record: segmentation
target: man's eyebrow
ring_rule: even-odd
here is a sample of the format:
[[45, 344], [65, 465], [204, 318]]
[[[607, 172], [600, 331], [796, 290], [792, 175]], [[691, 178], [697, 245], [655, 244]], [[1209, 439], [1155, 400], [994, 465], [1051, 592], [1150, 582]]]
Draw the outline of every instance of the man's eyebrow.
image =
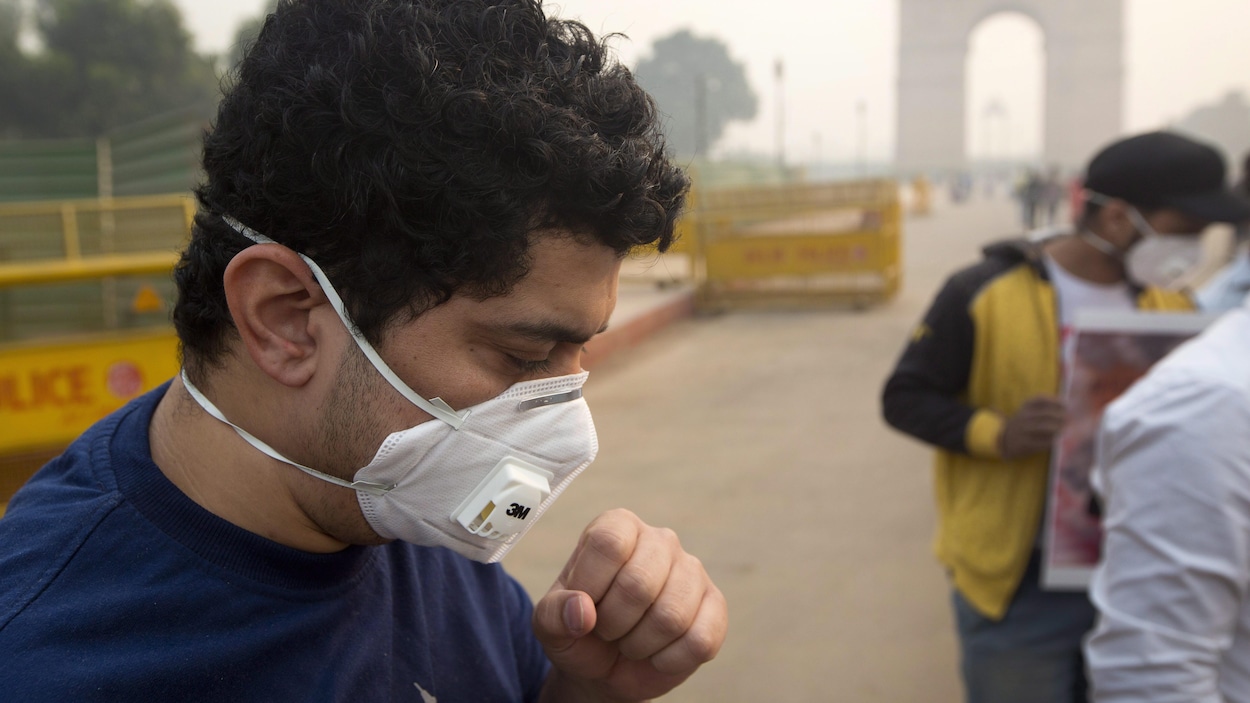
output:
[[609, 327], [606, 323], [594, 333], [588, 335], [582, 330], [576, 330], [556, 322], [518, 322], [503, 327], [506, 331], [526, 338], [533, 341], [581, 344], [585, 344], [595, 335], [603, 332]]

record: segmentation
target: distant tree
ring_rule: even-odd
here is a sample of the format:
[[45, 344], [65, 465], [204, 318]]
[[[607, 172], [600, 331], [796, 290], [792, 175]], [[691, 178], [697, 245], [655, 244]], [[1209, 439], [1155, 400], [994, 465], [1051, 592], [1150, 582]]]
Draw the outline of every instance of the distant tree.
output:
[[[35, 0], [35, 26], [43, 49], [33, 54], [20, 53], [20, 71], [16, 80], [2, 64], [6, 77], [0, 79], [13, 103], [9, 123], [2, 126], [7, 133], [27, 137], [99, 136], [116, 127], [155, 114], [216, 97], [218, 81], [213, 58], [197, 55], [177, 9], [170, 0]], [[15, 88], [3, 81], [13, 80]]]
[[22, 14], [19, 0], [0, 0], [0, 139], [15, 131], [11, 126], [17, 121], [21, 111], [18, 97], [22, 87], [21, 80], [25, 68], [24, 59], [19, 49], [18, 38]]
[[21, 24], [22, 14], [20, 0], [0, 0], [0, 56], [19, 53], [18, 44], [18, 37]]
[[743, 65], [733, 60], [726, 45], [718, 39], [697, 37], [685, 28], [654, 42], [651, 55], [640, 60], [634, 72], [637, 80], [652, 96], [666, 117], [665, 130], [671, 147], [679, 154], [700, 155], [718, 141], [730, 121], [752, 119], [757, 113], [757, 98], [747, 80]]

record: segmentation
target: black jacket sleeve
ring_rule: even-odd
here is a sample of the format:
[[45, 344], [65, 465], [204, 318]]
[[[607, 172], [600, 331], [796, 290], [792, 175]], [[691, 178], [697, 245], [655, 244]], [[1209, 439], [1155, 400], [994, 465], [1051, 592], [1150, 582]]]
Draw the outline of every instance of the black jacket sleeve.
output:
[[892, 427], [932, 445], [956, 452], [967, 453], [966, 430], [976, 410], [961, 400], [967, 388], [972, 361], [976, 330], [969, 310], [972, 302], [985, 278], [975, 267], [951, 277], [941, 290], [920, 324], [916, 327], [893, 372], [885, 384], [882, 399], [884, 418]]

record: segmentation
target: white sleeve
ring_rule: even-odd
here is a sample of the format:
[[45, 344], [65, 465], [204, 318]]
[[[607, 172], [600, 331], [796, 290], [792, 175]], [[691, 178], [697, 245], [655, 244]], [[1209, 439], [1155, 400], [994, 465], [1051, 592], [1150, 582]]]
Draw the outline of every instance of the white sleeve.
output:
[[1085, 647], [1094, 702], [1101, 703], [1137, 702], [1220, 703], [1218, 674], [1221, 660], [1233, 641], [1237, 621], [1250, 581], [1250, 402], [1242, 389], [1182, 373], [1148, 379], [1107, 410], [1099, 442], [1098, 476], [1106, 494], [1104, 555], [1091, 586], [1091, 596], [1101, 615]]

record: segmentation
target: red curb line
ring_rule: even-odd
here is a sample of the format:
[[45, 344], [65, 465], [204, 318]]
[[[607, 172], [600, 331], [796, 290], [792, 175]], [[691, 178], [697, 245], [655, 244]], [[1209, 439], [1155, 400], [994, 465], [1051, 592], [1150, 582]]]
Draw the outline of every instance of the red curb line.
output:
[[602, 363], [617, 352], [637, 345], [655, 333], [676, 321], [692, 316], [695, 308], [694, 291], [689, 291], [659, 306], [640, 314], [627, 322], [617, 327], [612, 327], [586, 344], [581, 364], [585, 370]]

